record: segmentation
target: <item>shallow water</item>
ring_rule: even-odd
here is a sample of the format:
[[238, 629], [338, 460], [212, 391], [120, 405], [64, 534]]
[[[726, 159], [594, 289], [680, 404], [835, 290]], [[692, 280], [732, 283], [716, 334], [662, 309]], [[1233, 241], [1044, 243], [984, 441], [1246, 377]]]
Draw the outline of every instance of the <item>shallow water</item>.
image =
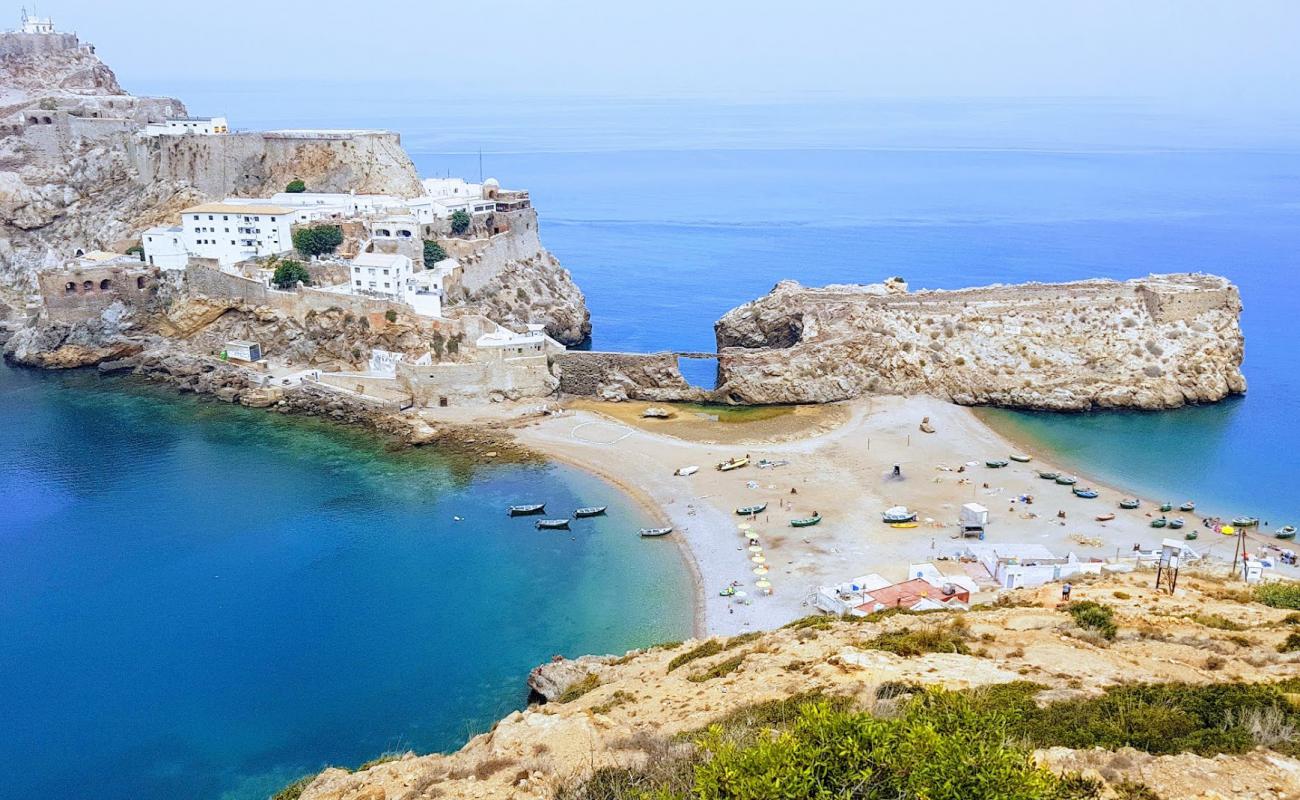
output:
[[[7, 775], [4, 797], [261, 798], [298, 776], [330, 764], [355, 765], [384, 751], [452, 749], [525, 701], [527, 671], [557, 653], [616, 652], [689, 634], [692, 614], [690, 580], [672, 542], [643, 542], [633, 532], [649, 521], [637, 505], [605, 483], [563, 466], [477, 466], [422, 450], [389, 452], [376, 437], [322, 423], [289, 419], [88, 374], [43, 374], [0, 367], [0, 498], [0, 685], [5, 687], [6, 734], [0, 738], [0, 767]], [[560, 514], [586, 504], [610, 505], [608, 517], [575, 523], [573, 533], [535, 531], [531, 519], [507, 519], [505, 506], [536, 497]]]

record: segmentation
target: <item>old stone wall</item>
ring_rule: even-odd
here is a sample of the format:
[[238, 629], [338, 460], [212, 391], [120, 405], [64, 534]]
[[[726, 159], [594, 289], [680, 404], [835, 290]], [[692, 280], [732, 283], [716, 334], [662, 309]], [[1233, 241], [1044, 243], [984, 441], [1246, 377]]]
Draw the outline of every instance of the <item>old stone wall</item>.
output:
[[482, 404], [486, 402], [548, 396], [554, 393], [558, 383], [549, 370], [547, 357], [541, 354], [506, 358], [489, 358], [467, 363], [438, 363], [427, 365], [397, 364], [397, 378], [408, 386], [416, 404], [428, 407]]
[[1189, 322], [1204, 314], [1218, 310], [1230, 310], [1238, 301], [1235, 289], [1209, 287], [1199, 288], [1194, 291], [1173, 291], [1140, 284], [1137, 290], [1153, 320], [1160, 324], [1181, 321]]
[[36, 33], [6, 32], [0, 34], [0, 58], [49, 54], [77, 50], [80, 46], [77, 35], [69, 33], [42, 34]]
[[91, 319], [117, 301], [130, 308], [144, 307], [156, 296], [158, 289], [158, 274], [156, 270], [143, 266], [136, 268], [120, 265], [46, 271], [38, 274], [38, 285], [47, 316], [55, 323], [71, 323]]
[[571, 350], [551, 356], [552, 370], [560, 380], [560, 391], [565, 394], [596, 397], [607, 400], [686, 401], [700, 401], [708, 399], [710, 393], [689, 384], [681, 374], [675, 354], [666, 352], [647, 354]]
[[283, 291], [269, 288], [261, 282], [230, 274], [214, 268], [191, 262], [186, 269], [186, 283], [191, 292], [209, 297], [256, 306], [262, 304], [301, 320], [310, 311], [320, 312], [336, 308], [350, 312], [357, 316], [381, 315], [390, 310], [406, 315], [410, 315], [410, 307], [388, 300], [330, 292], [307, 286], [293, 291]]

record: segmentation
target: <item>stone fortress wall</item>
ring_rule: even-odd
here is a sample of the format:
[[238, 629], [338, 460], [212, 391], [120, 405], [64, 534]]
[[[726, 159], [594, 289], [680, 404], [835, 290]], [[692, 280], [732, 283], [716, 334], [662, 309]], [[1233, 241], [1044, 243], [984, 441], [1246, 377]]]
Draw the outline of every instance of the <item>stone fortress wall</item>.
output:
[[[59, 52], [74, 51], [82, 47], [76, 34], [70, 33], [52, 33], [48, 34], [38, 33], [4, 32], [0, 34], [0, 58], [53, 54]], [[93, 47], [86, 45], [90, 50], [93, 54]]]
[[47, 315], [52, 322], [70, 324], [97, 316], [116, 301], [128, 307], [143, 307], [156, 298], [159, 284], [158, 271], [141, 263], [138, 267], [119, 264], [100, 266], [86, 266], [44, 271], [38, 275], [38, 282]]
[[644, 354], [570, 350], [550, 356], [552, 369], [559, 379], [559, 389], [563, 394], [594, 397], [606, 400], [639, 400], [659, 402], [697, 402], [709, 399], [711, 393], [689, 384], [681, 374], [676, 353], [666, 352]]

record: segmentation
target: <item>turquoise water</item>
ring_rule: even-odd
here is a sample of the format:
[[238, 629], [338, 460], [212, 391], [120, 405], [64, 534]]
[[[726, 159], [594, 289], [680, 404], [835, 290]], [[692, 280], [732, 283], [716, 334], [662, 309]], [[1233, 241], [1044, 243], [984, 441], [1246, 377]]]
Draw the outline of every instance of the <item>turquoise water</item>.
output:
[[[0, 571], [0, 686], [4, 686], [3, 797], [192, 798], [261, 799], [294, 778], [329, 764], [355, 765], [386, 751], [452, 749], [525, 701], [527, 671], [557, 653], [617, 652], [690, 633], [690, 581], [672, 542], [642, 542], [631, 533], [646, 521], [642, 510], [608, 485], [563, 466], [475, 466], [422, 450], [389, 452], [380, 441], [354, 431], [175, 395], [165, 388], [137, 386], [87, 373], [48, 374], [0, 368]], [[609, 516], [565, 532], [536, 532], [530, 520], [505, 518], [506, 505], [534, 497], [558, 511], [588, 504], [609, 504]]]

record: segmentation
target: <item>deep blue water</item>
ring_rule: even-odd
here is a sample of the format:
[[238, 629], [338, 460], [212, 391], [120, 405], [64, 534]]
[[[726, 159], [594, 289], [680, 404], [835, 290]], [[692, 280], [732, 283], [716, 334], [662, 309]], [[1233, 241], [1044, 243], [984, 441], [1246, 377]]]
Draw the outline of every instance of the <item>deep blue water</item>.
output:
[[[53, 796], [107, 782], [101, 797], [255, 797], [269, 786], [327, 762], [352, 764], [391, 747], [450, 748], [518, 702], [523, 671], [554, 652], [607, 651], [677, 634], [687, 626], [684, 577], [667, 553], [629, 547], [616, 535], [549, 540], [504, 524], [497, 509], [540, 484], [562, 505], [599, 496], [630, 518], [638, 513], [603, 485], [559, 467], [458, 472], [429, 454], [385, 454], [363, 439], [227, 407], [101, 388], [97, 378], [3, 373], [1, 452], [21, 454], [0, 476], [2, 496], [22, 498], [0, 508], [0, 612], [6, 633], [0, 680], [16, 686], [17, 736], [0, 742], [9, 788]], [[1206, 510], [1300, 520], [1300, 507], [1285, 482], [1300, 470], [1295, 321], [1296, 253], [1300, 252], [1300, 159], [1295, 126], [1259, 119], [1195, 118], [1150, 106], [1092, 101], [743, 103], [434, 97], [419, 87], [138, 85], [133, 90], [184, 96], [195, 113], [226, 113], [237, 128], [354, 125], [397, 129], [424, 173], [478, 177], [480, 148], [485, 173], [532, 192], [546, 244], [574, 274], [592, 307], [595, 348], [712, 350], [712, 322], [786, 277], [813, 284], [905, 277], [916, 288], [1202, 270], [1228, 275], [1242, 287], [1250, 393], [1239, 401], [1169, 413], [1060, 415], [990, 414], [996, 423], [1055, 448], [1081, 469], [1178, 500], [1194, 496]], [[475, 527], [447, 521], [473, 508]], [[711, 380], [707, 363], [689, 371], [699, 383]]]
[[[644, 543], [631, 533], [645, 522], [642, 510], [608, 485], [562, 466], [477, 466], [425, 451], [387, 452], [381, 441], [353, 431], [195, 399], [86, 374], [43, 374], [0, 367], [0, 579], [0, 684], [4, 691], [0, 797], [194, 798], [261, 799], [298, 776], [331, 764], [354, 765], [391, 749], [452, 749], [525, 701], [527, 670], [557, 653], [613, 652], [689, 634], [692, 591], [673, 543]], [[558, 511], [588, 504], [610, 504], [609, 517], [575, 526], [574, 534], [537, 532], [529, 519], [506, 519], [506, 505], [536, 496]]]

